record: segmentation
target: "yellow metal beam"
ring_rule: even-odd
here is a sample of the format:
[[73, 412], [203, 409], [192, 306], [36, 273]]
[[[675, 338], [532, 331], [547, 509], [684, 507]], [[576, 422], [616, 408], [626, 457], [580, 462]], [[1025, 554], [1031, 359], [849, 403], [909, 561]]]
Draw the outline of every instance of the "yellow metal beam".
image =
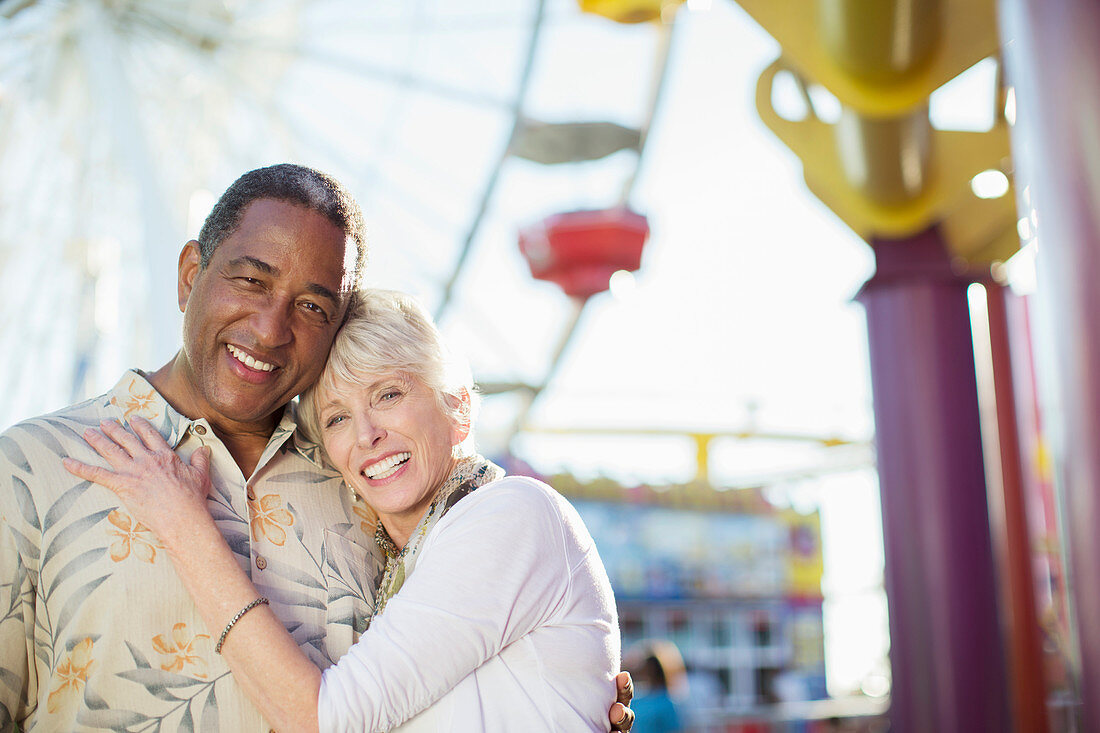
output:
[[999, 51], [994, 0], [759, 0], [736, 0], [778, 42], [789, 65], [806, 78], [810, 78], [832, 92], [842, 104], [868, 117], [893, 117], [926, 105], [931, 93], [963, 71]]
[[[894, 118], [865, 118], [846, 111], [835, 125], [809, 115], [803, 120], [786, 120], [772, 106], [772, 87], [777, 73], [789, 69], [785, 56], [772, 63], [758, 78], [755, 104], [762, 120], [802, 161], [807, 186], [862, 238], [903, 238], [939, 223], [953, 253], [971, 261], [1004, 260], [1016, 250], [1014, 193], [1011, 186], [1010, 146], [1007, 125], [1001, 120], [988, 133], [931, 129], [925, 105]], [[1003, 171], [1010, 180], [1009, 190], [1000, 198], [980, 199], [971, 190], [971, 179], [980, 172], [991, 169]]]
[[856, 446], [870, 446], [870, 441], [842, 437], [799, 433], [761, 431], [750, 429], [739, 431], [715, 431], [699, 433], [688, 430], [653, 428], [587, 427], [551, 427], [529, 426], [524, 428], [524, 432], [555, 435], [601, 435], [636, 436], [703, 437], [709, 439], [720, 438], [746, 440], [751, 439], [758, 440], [802, 442], [819, 444], [825, 447]]

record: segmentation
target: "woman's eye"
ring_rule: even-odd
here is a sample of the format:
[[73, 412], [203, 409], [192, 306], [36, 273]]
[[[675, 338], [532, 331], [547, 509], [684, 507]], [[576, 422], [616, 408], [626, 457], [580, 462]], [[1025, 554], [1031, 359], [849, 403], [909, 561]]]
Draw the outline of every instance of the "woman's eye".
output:
[[334, 415], [328, 419], [325, 423], [325, 427], [330, 428], [342, 422], [347, 418], [343, 415]]
[[397, 400], [404, 395], [400, 389], [393, 388], [384, 390], [378, 393], [374, 403], [376, 405], [383, 405]]

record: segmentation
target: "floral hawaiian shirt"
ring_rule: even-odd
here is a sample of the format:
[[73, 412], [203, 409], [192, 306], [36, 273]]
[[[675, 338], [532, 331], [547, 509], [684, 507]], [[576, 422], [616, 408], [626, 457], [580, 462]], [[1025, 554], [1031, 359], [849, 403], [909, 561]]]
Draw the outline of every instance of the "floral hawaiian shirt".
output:
[[252, 475], [246, 478], [205, 419], [191, 420], [174, 411], [138, 371], [129, 371], [111, 392], [52, 414], [19, 423], [0, 435], [0, 731], [11, 731], [17, 721], [25, 731], [268, 731], [268, 726], [233, 681], [224, 662], [213, 650], [218, 631], [207, 629], [153, 533], [130, 517], [111, 491], [73, 477], [60, 465], [62, 455], [104, 465], [80, 435], [103, 419], [125, 420], [136, 413], [150, 420], [185, 460], [201, 445], [212, 446], [212, 491], [208, 506], [241, 564], [307, 655], [322, 669], [343, 655], [366, 626], [381, 565], [369, 513], [342, 485], [339, 475], [321, 464], [318, 447], [296, 433], [293, 406], [287, 408]]

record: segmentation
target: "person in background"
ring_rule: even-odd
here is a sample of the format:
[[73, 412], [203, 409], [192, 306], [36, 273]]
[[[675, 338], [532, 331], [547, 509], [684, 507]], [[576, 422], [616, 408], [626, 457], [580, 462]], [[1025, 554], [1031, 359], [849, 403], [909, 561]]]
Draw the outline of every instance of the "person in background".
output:
[[636, 682], [636, 695], [631, 705], [636, 715], [635, 733], [676, 733], [683, 729], [679, 707], [675, 700], [684, 690], [686, 681], [684, 664], [680, 652], [671, 641], [643, 641], [627, 652], [625, 663]]

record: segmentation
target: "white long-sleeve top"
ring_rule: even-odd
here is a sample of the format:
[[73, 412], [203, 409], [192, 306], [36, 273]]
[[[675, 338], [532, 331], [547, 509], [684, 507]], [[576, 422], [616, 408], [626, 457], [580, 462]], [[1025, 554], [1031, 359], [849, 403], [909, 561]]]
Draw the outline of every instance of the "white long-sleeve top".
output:
[[608, 711], [616, 695], [613, 678], [620, 664], [620, 640], [611, 587], [591, 537], [573, 507], [549, 486], [527, 477], [507, 477], [481, 487], [457, 503], [426, 536], [415, 567], [400, 590], [347, 654], [323, 673], [319, 699], [320, 730], [325, 731], [417, 731], [609, 731]]

